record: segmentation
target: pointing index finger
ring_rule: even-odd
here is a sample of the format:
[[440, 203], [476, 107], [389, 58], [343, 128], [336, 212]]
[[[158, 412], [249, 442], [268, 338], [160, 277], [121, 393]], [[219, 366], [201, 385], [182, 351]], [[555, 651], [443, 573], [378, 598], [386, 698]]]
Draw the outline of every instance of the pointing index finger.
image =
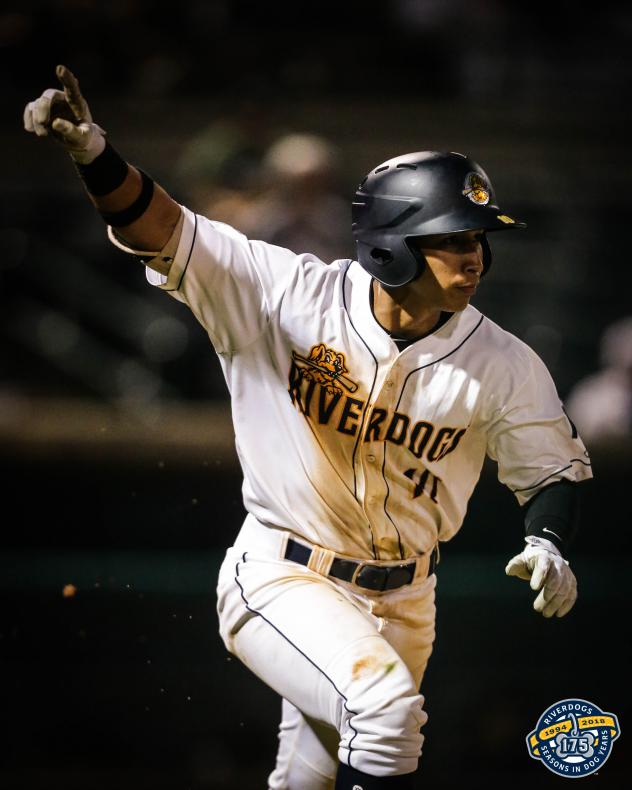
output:
[[78, 81], [72, 72], [68, 68], [63, 65], [56, 66], [56, 74], [62, 85], [65, 93], [68, 104], [79, 121], [83, 120], [84, 101], [80, 90]]

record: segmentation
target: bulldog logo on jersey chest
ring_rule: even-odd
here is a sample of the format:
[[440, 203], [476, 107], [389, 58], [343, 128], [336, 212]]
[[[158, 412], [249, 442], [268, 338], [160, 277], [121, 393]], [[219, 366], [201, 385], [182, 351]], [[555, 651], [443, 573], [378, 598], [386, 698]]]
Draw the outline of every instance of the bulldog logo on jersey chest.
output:
[[329, 394], [342, 393], [344, 388], [352, 393], [358, 390], [358, 384], [345, 375], [350, 372], [346, 366], [344, 354], [336, 351], [321, 343], [312, 347], [307, 358], [293, 351], [292, 356], [302, 378], [321, 384]]

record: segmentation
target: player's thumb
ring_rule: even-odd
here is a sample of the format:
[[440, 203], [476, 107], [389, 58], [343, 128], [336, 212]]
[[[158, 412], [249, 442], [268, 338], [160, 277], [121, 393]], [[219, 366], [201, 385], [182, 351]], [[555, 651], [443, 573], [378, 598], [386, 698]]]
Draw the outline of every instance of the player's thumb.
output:
[[67, 120], [60, 118], [56, 118], [52, 124], [52, 129], [62, 137], [64, 142], [72, 146], [77, 146], [81, 147], [85, 140], [88, 132], [80, 126], [78, 126]]
[[512, 558], [508, 563], [505, 569], [506, 576], [514, 576], [524, 580], [529, 580], [531, 576], [523, 557], [519, 554]]
[[52, 123], [52, 127], [54, 131], [61, 135], [65, 138], [70, 138], [73, 134], [78, 131], [77, 127], [69, 121], [61, 118], [56, 118]]

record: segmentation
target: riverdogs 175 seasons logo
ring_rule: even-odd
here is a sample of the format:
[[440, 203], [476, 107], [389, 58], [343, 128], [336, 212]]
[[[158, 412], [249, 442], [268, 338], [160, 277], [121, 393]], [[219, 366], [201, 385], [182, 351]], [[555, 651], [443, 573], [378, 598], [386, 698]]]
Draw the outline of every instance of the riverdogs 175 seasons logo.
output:
[[544, 765], [556, 774], [569, 778], [577, 778], [591, 774], [601, 768], [610, 755], [613, 743], [621, 735], [617, 718], [614, 714], [603, 711], [594, 704], [582, 699], [565, 699], [554, 704], [542, 714], [535, 729], [526, 737], [529, 753], [534, 759], [542, 761]]

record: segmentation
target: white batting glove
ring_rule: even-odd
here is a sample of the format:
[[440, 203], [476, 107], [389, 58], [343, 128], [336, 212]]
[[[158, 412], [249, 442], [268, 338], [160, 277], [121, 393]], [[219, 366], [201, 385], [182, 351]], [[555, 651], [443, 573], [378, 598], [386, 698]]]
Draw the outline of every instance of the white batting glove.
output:
[[46, 136], [51, 132], [53, 137], [60, 141], [75, 161], [82, 164], [90, 164], [105, 148], [105, 131], [94, 123], [87, 103], [81, 93], [77, 79], [67, 67], [60, 65], [56, 67], [56, 74], [65, 90], [46, 89], [39, 98], [27, 104], [24, 113], [24, 129], [41, 137]]
[[534, 536], [526, 536], [525, 541], [528, 545], [521, 553], [513, 557], [507, 565], [505, 571], [508, 576], [516, 576], [521, 579], [530, 581], [531, 590], [540, 591], [534, 602], [533, 608], [547, 618], [553, 616], [562, 617], [570, 611], [577, 598], [577, 582], [567, 560], [563, 558], [555, 545], [550, 541]]

